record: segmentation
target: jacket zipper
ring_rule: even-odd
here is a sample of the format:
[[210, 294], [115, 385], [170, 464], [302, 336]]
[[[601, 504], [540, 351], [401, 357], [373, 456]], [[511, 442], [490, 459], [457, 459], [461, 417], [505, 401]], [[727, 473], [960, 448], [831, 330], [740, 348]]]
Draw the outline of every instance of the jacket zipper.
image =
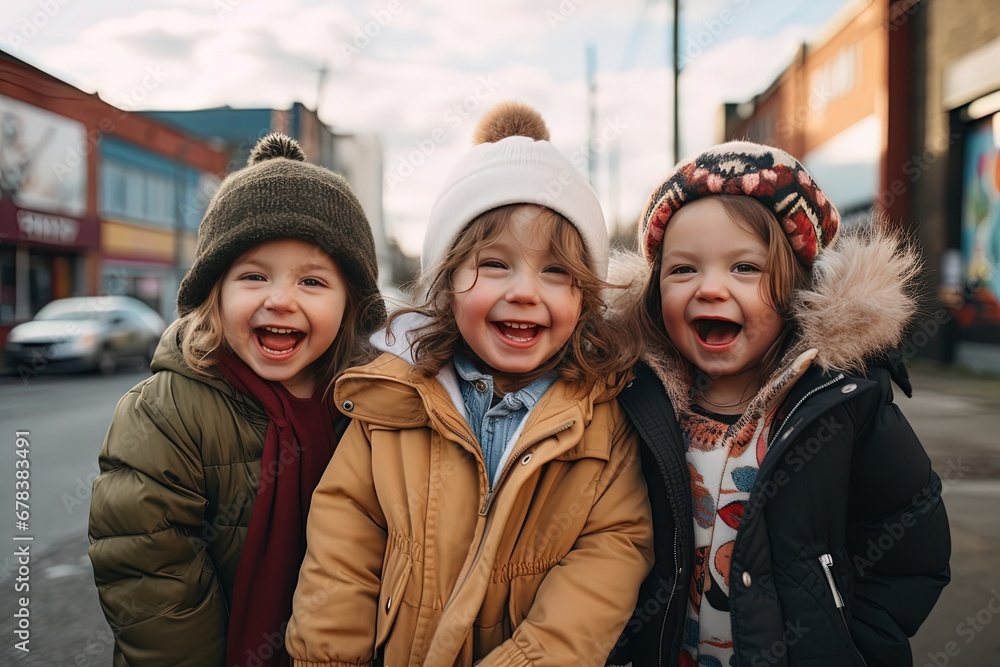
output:
[[[831, 569], [833, 565], [833, 559], [831, 554], [824, 554], [819, 557], [820, 564], [826, 577], [829, 586], [837, 609], [840, 613], [842, 619], [849, 636], [850, 636], [850, 629], [847, 623], [844, 611], [845, 604], [834, 579]], [[861, 660], [862, 664], [868, 666], [860, 652], [854, 644], [852, 639], [851, 645], [855, 652]]]
[[555, 429], [550, 431], [526, 444], [516, 451], [511, 453], [505, 466], [495, 484], [488, 486], [488, 491], [483, 505], [479, 512], [480, 516], [486, 516], [496, 491], [505, 479], [509, 470], [511, 469], [513, 462], [520, 458], [525, 451], [539, 442], [556, 434], [572, 427], [575, 421], [570, 421]]
[[670, 605], [674, 596], [677, 586], [680, 581], [681, 574], [677, 549], [679, 526], [676, 526], [674, 533], [674, 541], [673, 552], [676, 566], [675, 575], [675, 582], [672, 588], [665, 607], [659, 644], [658, 657], [658, 665], [662, 667], [662, 658], [663, 642]]
[[[481, 453], [481, 448], [475, 443], [458, 430], [452, 427], [449, 427], [450, 432], [463, 441], [467, 446], [468, 451], [474, 455], [477, 450]], [[491, 492], [488, 474], [484, 463], [481, 467], [483, 477], [486, 479], [487, 495], [487, 503]], [[435, 410], [432, 411], [442, 423], [447, 425], [447, 422], [441, 414]], [[477, 470], [480, 469], [478, 458], [477, 460]]]
[[[492, 488], [488, 487], [488, 492], [483, 506], [479, 513], [481, 517], [486, 516], [496, 489], [500, 486], [513, 462], [527, 449], [548, 437], [572, 427], [575, 421], [571, 421], [531, 441], [510, 456], [500, 477]], [[455, 595], [464, 585], [471, 573], [471, 565], [478, 562], [482, 553], [490, 527], [491, 518], [487, 518], [477, 549], [476, 554], [471, 562], [469, 570], [464, 572], [461, 576], [461, 581], [457, 581], [445, 606], [449, 606]], [[475, 446], [460, 433], [454, 432], [471, 446]]]
[[832, 555], [828, 554], [822, 554], [819, 558], [820, 563], [826, 577], [836, 605], [837, 609], [842, 610], [844, 603], [843, 599], [837, 587], [830, 568], [832, 567], [833, 563]]
[[[805, 394], [795, 405], [785, 418], [783, 423], [788, 424], [792, 416], [805, 400], [814, 394], [838, 382], [845, 377], [842, 373], [838, 373], [838, 375], [819, 386], [814, 388]], [[779, 429], [775, 433], [767, 447], [768, 451], [772, 447], [783, 429]]]

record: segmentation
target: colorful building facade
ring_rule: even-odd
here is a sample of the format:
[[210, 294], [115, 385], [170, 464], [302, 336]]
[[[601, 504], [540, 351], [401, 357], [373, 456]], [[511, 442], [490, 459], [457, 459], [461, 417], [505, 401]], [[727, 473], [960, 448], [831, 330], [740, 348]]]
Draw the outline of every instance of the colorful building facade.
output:
[[0, 52], [0, 339], [12, 325], [30, 319], [45, 303], [58, 298], [106, 293], [135, 295], [172, 320], [178, 280], [192, 257], [198, 222], [226, 167], [226, 154], [203, 140], [134, 113], [117, 108], [6, 53]]

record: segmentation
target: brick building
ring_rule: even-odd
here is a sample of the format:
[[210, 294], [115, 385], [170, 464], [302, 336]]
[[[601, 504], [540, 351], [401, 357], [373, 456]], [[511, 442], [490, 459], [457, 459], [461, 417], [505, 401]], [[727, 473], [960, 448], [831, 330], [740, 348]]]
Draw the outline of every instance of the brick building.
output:
[[917, 240], [924, 258], [927, 314], [903, 344], [908, 353], [1000, 373], [1000, 157], [1000, 16], [991, 0], [858, 0], [845, 6], [814, 43], [802, 46], [794, 60], [766, 91], [745, 102], [724, 105], [725, 138], [746, 138], [783, 147], [803, 161], [850, 223], [868, 219], [872, 208]]
[[793, 61], [765, 91], [746, 102], [725, 105], [724, 138], [744, 138], [781, 147], [800, 159], [822, 185], [845, 217], [867, 213], [878, 200], [885, 180], [884, 160], [891, 138], [890, 131], [898, 116], [889, 121], [891, 111], [888, 103], [890, 53], [898, 36], [886, 30], [889, 3], [884, 0], [859, 0], [848, 4], [831, 21], [814, 42], [802, 45]]
[[111, 293], [138, 296], [172, 320], [178, 278], [189, 264], [201, 215], [225, 170], [225, 154], [201, 140], [166, 125], [113, 106], [6, 53], [0, 52], [0, 343], [12, 324], [29, 319], [47, 302], [62, 297]]

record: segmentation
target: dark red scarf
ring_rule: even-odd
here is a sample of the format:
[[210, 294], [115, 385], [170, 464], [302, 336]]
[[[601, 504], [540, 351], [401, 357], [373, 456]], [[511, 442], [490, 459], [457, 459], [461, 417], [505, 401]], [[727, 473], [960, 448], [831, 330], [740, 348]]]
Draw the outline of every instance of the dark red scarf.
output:
[[225, 351], [219, 355], [218, 368], [223, 377], [240, 392], [256, 400], [264, 409], [269, 421], [263, 448], [260, 479], [245, 542], [239, 560], [231, 600], [225, 666], [286, 667], [291, 663], [284, 646], [285, 627], [291, 615], [292, 599], [305, 551], [305, 527], [312, 493], [324, 472], [348, 420], [338, 413], [333, 417], [327, 403], [322, 400], [322, 388], [310, 399], [296, 399], [280, 383], [264, 380], [232, 353]]

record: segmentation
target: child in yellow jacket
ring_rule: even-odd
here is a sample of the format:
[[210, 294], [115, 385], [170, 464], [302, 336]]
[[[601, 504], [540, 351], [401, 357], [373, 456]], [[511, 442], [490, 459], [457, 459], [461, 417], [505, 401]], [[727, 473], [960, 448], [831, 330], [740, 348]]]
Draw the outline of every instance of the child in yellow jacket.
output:
[[372, 338], [386, 352], [372, 363], [344, 373], [334, 392], [338, 407], [355, 417], [314, 496], [307, 530], [308, 548], [301, 572], [286, 642], [295, 665], [602, 665], [629, 616], [652, 558], [648, 500], [637, 454], [637, 439], [614, 399], [638, 353], [603, 315], [609, 243], [601, 208], [590, 185], [551, 144], [542, 118], [523, 105], [506, 104], [487, 116], [478, 128], [478, 145], [452, 171], [432, 211], [422, 255], [425, 301], [421, 308], [398, 311], [385, 333]]

